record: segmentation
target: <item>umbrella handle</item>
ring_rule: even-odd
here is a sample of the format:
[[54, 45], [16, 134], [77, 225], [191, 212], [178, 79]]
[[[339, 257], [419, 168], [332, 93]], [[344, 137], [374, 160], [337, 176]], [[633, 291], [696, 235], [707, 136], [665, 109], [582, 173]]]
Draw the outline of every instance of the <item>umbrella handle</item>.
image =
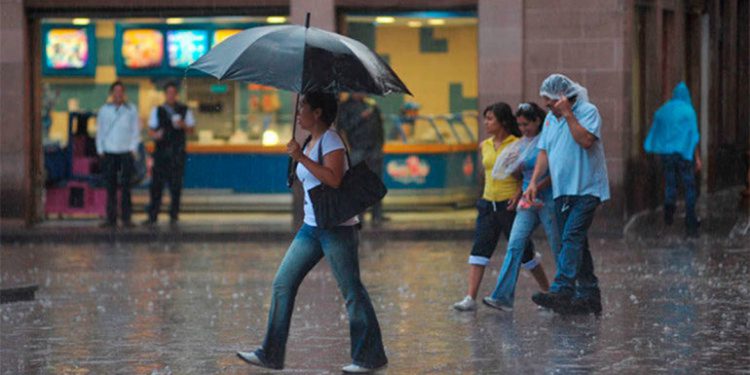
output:
[[[295, 178], [296, 178], [296, 163], [290, 156], [288, 160], [287, 187], [291, 188]], [[299, 102], [299, 94], [296, 95], [294, 114], [292, 121], [292, 140], [296, 140], [296, 122], [298, 114]]]

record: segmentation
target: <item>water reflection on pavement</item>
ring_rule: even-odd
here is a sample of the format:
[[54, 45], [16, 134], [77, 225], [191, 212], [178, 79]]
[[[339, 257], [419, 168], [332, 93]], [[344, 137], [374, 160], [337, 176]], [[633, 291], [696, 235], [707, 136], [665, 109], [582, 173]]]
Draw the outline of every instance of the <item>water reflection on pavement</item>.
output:
[[[593, 252], [603, 294], [604, 313], [599, 319], [592, 316], [563, 317], [536, 308], [529, 299], [536, 285], [527, 274], [520, 274], [514, 313], [504, 313], [481, 306], [477, 312], [458, 313], [449, 306], [464, 295], [469, 242], [364, 242], [360, 250], [362, 273], [379, 317], [390, 362], [388, 374], [423, 373], [638, 372], [747, 372], [750, 359], [750, 294], [749, 276], [750, 247], [724, 248], [698, 244], [680, 244], [665, 248], [631, 248], [619, 240], [593, 240]], [[262, 373], [235, 358], [235, 350], [255, 348], [262, 340], [270, 301], [270, 283], [288, 243], [243, 243], [171, 244], [3, 245], [0, 251], [1, 285], [39, 284], [36, 301], [0, 305], [1, 373], [154, 374]], [[328, 266], [322, 263], [307, 278], [300, 290], [293, 319], [285, 373], [338, 373], [343, 365], [350, 363], [348, 325], [345, 309]], [[493, 287], [504, 251], [495, 254], [479, 295], [487, 295]], [[539, 247], [550, 277], [553, 265], [543, 242]]]

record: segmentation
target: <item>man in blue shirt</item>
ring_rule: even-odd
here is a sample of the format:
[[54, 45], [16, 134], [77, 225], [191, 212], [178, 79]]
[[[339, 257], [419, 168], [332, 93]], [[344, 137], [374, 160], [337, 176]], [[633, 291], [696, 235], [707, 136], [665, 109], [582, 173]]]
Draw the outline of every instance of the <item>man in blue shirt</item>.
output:
[[549, 170], [552, 180], [553, 194], [561, 237], [562, 246], [557, 263], [557, 272], [549, 293], [537, 293], [531, 298], [537, 304], [563, 314], [600, 313], [602, 309], [600, 293], [587, 238], [597, 205], [610, 198], [606, 163], [601, 136], [601, 119], [597, 107], [588, 102], [587, 90], [564, 75], [552, 74], [541, 84], [540, 93], [545, 104], [550, 110], [544, 122], [542, 135], [538, 145], [539, 151], [533, 177], [524, 195], [532, 202], [537, 193], [536, 181]]

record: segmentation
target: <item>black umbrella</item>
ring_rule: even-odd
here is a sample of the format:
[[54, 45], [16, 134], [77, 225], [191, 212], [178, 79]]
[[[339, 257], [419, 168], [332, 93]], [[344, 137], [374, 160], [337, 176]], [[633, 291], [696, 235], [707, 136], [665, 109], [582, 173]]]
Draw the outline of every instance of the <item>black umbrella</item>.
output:
[[[358, 41], [336, 33], [309, 27], [309, 13], [305, 26], [291, 25], [264, 26], [249, 29], [232, 36], [214, 47], [206, 54], [190, 65], [189, 69], [199, 70], [219, 79], [258, 83], [303, 94], [309, 92], [361, 92], [379, 95], [401, 92], [412, 95], [392, 69], [374, 52]], [[293, 135], [297, 127], [293, 124]], [[295, 120], [297, 107], [295, 104]]]

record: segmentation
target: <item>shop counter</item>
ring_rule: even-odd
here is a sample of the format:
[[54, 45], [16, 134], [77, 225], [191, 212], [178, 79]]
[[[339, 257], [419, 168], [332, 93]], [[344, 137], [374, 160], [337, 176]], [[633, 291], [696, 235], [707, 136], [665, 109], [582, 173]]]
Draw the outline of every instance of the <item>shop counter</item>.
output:
[[[184, 180], [186, 203], [201, 201], [200, 196], [204, 196], [203, 202], [220, 200], [226, 204], [236, 203], [241, 206], [251, 205], [255, 202], [264, 207], [271, 202], [287, 207], [290, 200], [289, 190], [286, 186], [288, 158], [285, 145], [270, 146], [252, 145], [207, 145], [194, 143], [187, 146], [188, 155]], [[383, 181], [390, 191], [384, 202], [387, 206], [432, 205], [458, 205], [471, 204], [476, 197], [478, 186], [476, 173], [477, 163], [477, 144], [430, 145], [386, 144], [384, 151]], [[153, 149], [153, 145], [148, 146], [149, 151]]]

